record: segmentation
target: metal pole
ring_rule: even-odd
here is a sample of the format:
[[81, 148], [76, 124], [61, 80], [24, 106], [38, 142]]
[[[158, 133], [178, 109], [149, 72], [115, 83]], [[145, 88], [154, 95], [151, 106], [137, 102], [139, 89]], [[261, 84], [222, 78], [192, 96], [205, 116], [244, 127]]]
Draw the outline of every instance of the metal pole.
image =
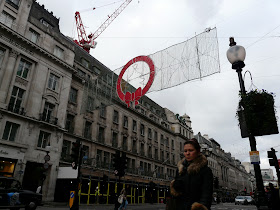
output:
[[[260, 166], [259, 164], [254, 164], [254, 168], [256, 181], [257, 189], [257, 198], [258, 198], [257, 202], [257, 206], [259, 210], [264, 209], [268, 209], [268, 205], [267, 198], [266, 199], [264, 188], [262, 176]], [[241, 94], [246, 94], [246, 92], [243, 78], [241, 72], [242, 72], [242, 68], [238, 67], [236, 71], [238, 74], [239, 81], [240, 85]], [[256, 144], [255, 136], [250, 133], [249, 135], [249, 139], [251, 151], [257, 151]]]
[[70, 209], [71, 210], [79, 210], [79, 195], [78, 195], [80, 188], [81, 175], [81, 171], [82, 157], [83, 159], [81, 152], [82, 148], [82, 144], [81, 143], [79, 150], [79, 154], [78, 169], [77, 167], [78, 172], [77, 176], [75, 193], [73, 205]]

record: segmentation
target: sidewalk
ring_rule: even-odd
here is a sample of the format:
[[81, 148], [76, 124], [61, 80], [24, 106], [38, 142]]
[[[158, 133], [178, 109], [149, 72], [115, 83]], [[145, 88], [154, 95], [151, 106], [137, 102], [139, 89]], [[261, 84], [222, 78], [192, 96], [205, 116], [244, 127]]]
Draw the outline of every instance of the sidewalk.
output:
[[[69, 207], [69, 203], [61, 202], [44, 202], [43, 205], [43, 207], [58, 207], [56, 208], [63, 207], [61, 208]], [[141, 204], [129, 204], [129, 206], [156, 206], [154, 207], [161, 206], [165, 206], [165, 204], [163, 203], [156, 203], [152, 204], [148, 203], [143, 203], [145, 204], [139, 203]], [[114, 207], [114, 204], [87, 204], [89, 205], [85, 204], [80, 204], [81, 208], [83, 206], [95, 206], [95, 207], [99, 206], [106, 207], [104, 206], [109, 207]]]

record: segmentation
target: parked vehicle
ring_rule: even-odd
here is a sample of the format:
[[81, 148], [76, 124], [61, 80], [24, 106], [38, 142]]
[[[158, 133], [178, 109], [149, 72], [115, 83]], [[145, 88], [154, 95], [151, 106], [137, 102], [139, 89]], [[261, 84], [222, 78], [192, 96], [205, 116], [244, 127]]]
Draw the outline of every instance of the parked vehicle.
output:
[[240, 205], [238, 204], [245, 205], [251, 204], [251, 205], [255, 204], [254, 199], [250, 196], [237, 196], [235, 199], [235, 205]]
[[24, 190], [21, 185], [19, 181], [11, 177], [6, 177], [0, 176], [0, 209], [10, 209], [17, 210], [21, 208], [25, 208], [27, 210], [35, 210], [39, 204], [40, 206], [42, 202], [42, 194], [36, 193], [28, 190]]
[[255, 203], [254, 199], [250, 196], [244, 196], [246, 199], [248, 203], [248, 204], [252, 205], [256, 204]]

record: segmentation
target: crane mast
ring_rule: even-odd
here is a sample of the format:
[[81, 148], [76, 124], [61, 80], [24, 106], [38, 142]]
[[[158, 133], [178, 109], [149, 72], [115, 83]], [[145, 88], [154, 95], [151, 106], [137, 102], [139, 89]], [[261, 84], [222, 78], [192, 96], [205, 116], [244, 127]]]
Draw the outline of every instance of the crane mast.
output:
[[125, 2], [121, 4], [119, 8], [115, 10], [115, 12], [111, 14], [103, 24], [93, 33], [92, 33], [88, 36], [86, 36], [86, 34], [82, 20], [79, 12], [76, 12], [75, 15], [76, 22], [78, 35], [78, 40], [74, 40], [74, 42], [80, 46], [86, 51], [89, 53], [90, 49], [91, 48], [95, 48], [96, 44], [97, 44], [94, 40], [111, 24], [114, 20], [128, 5], [132, 0], [126, 0]]

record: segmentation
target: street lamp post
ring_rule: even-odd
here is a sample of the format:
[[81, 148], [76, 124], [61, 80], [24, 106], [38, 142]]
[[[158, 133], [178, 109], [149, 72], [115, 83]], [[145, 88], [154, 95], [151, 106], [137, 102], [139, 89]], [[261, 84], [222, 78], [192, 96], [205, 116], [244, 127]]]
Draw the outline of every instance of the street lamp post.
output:
[[[229, 45], [230, 47], [227, 52], [227, 57], [229, 61], [232, 65], [232, 69], [235, 69], [238, 75], [240, 87], [240, 91], [242, 95], [247, 93], [246, 92], [244, 82], [241, 72], [242, 72], [242, 68], [245, 66], [244, 59], [245, 61], [246, 52], [244, 47], [242, 46], [236, 45], [236, 41], [235, 43], [233, 36], [229, 38], [230, 43]], [[267, 200], [265, 194], [262, 176], [261, 173], [260, 165], [258, 164], [254, 164], [254, 168], [256, 181], [257, 189], [257, 205], [258, 209], [268, 209], [267, 204]], [[256, 144], [255, 136], [253, 134], [249, 134], [249, 139], [251, 150], [252, 151], [257, 151]]]

